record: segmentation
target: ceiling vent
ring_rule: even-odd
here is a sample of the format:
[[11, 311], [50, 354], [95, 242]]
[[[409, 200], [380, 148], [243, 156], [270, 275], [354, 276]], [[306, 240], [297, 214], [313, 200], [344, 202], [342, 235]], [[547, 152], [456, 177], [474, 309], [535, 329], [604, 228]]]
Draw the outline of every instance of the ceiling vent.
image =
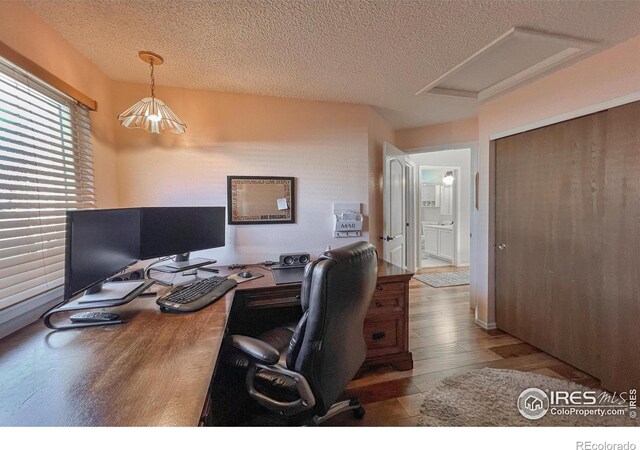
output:
[[596, 47], [595, 42], [518, 28], [512, 29], [416, 93], [416, 95], [427, 93], [485, 100], [535, 77], [559, 67], [569, 61], [585, 54]]

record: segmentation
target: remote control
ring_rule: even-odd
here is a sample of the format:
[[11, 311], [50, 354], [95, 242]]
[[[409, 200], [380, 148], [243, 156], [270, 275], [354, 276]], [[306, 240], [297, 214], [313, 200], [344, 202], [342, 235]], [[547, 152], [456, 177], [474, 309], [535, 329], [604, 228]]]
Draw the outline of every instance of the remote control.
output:
[[98, 312], [84, 312], [80, 313], [77, 313], [71, 316], [70, 320], [75, 323], [85, 323], [106, 322], [118, 320], [120, 317], [119, 315], [114, 313]]

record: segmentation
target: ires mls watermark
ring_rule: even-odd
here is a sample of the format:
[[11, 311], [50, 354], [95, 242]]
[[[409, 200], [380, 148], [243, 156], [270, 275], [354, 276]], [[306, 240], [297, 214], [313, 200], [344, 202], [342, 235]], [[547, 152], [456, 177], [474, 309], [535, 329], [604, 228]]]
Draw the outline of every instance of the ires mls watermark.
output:
[[536, 388], [528, 388], [523, 391], [518, 398], [517, 403], [518, 409], [523, 417], [532, 420], [540, 419], [548, 413], [552, 415], [606, 416], [627, 416], [633, 419], [637, 418], [637, 389], [632, 389], [627, 392], [615, 393], [601, 392], [589, 390], [581, 391], [544, 390]]

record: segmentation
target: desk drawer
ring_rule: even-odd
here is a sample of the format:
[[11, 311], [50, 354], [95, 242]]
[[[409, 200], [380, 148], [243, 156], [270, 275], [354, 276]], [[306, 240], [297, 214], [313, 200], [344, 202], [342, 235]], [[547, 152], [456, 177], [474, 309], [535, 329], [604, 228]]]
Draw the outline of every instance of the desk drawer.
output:
[[300, 284], [296, 286], [288, 286], [278, 290], [260, 290], [245, 292], [240, 292], [236, 295], [241, 299], [243, 308], [267, 308], [283, 306], [290, 306], [300, 304], [300, 293], [301, 289]]
[[367, 317], [373, 314], [387, 313], [391, 310], [401, 312], [404, 310], [404, 295], [394, 296], [379, 297], [374, 295], [370, 306], [367, 315]]
[[402, 282], [393, 282], [383, 283], [377, 282], [374, 294], [374, 298], [377, 296], [387, 296], [404, 295], [406, 283]]
[[367, 317], [371, 317], [382, 314], [386, 315], [393, 312], [402, 313], [405, 309], [406, 295], [404, 283], [400, 282], [401, 283], [377, 283], [369, 309], [367, 313]]
[[376, 357], [401, 352], [402, 350], [403, 322], [402, 316], [397, 318], [386, 318], [383, 320], [366, 320], [364, 326], [364, 335], [367, 346], [367, 357]]

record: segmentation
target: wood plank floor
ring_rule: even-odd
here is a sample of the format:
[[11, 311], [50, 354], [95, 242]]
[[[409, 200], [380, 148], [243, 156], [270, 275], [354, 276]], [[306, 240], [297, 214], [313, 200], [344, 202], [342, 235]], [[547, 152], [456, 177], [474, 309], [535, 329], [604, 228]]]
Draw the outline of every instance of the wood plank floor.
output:
[[[364, 404], [366, 411], [365, 419], [358, 421], [347, 412], [324, 423], [330, 426], [411, 426], [416, 424], [422, 401], [426, 392], [445, 377], [484, 367], [511, 369], [538, 373], [557, 378], [567, 379], [592, 387], [599, 387], [598, 380], [499, 330], [484, 330], [475, 324], [473, 311], [469, 307], [469, 286], [434, 288], [415, 280], [410, 281], [410, 347], [413, 354], [414, 370], [400, 372], [388, 367], [376, 368], [350, 383], [346, 392], [345, 397], [358, 397]], [[455, 270], [455, 268], [420, 269], [421, 273]]]

